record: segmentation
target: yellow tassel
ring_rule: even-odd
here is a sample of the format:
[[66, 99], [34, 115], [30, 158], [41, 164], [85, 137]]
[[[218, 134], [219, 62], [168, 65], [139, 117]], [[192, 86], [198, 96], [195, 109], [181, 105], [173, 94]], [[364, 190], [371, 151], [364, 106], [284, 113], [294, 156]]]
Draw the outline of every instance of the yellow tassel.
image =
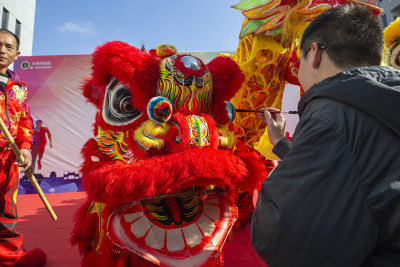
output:
[[235, 134], [233, 131], [229, 131], [228, 126], [226, 125], [217, 125], [218, 131], [219, 134], [221, 135], [220, 140], [220, 144], [222, 148], [228, 149], [232, 149], [237, 140], [236, 139]]

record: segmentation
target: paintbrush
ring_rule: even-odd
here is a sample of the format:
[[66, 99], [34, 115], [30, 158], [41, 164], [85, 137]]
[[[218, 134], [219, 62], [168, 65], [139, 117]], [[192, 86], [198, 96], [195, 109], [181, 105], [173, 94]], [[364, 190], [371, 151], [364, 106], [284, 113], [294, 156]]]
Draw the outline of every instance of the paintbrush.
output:
[[[298, 114], [298, 112], [296, 111], [268, 111], [271, 113], [275, 113], [292, 114]], [[261, 110], [255, 110], [239, 109], [235, 109], [236, 112], [251, 112], [260, 113], [263, 111]]]

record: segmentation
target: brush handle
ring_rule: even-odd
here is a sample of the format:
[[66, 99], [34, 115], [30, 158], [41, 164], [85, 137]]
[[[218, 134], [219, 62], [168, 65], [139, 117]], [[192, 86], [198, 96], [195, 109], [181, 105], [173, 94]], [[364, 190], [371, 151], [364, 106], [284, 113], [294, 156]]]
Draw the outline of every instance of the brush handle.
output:
[[[291, 114], [298, 114], [298, 112], [296, 111], [268, 111], [271, 113], [276, 113]], [[239, 109], [235, 109], [237, 113], [238, 112], [252, 112], [259, 113], [263, 111], [259, 110], [255, 110]]]

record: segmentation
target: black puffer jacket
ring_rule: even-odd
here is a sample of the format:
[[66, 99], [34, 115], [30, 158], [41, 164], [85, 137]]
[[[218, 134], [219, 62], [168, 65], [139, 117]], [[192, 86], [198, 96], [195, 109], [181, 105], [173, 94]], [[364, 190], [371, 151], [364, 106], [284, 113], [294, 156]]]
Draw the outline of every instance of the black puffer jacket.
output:
[[362, 67], [345, 71], [316, 84], [305, 93], [299, 103], [300, 120], [293, 137], [293, 146], [282, 161], [263, 184], [252, 222], [252, 246], [270, 267], [281, 267], [292, 266], [307, 267], [400, 266], [400, 72], [390, 67]]

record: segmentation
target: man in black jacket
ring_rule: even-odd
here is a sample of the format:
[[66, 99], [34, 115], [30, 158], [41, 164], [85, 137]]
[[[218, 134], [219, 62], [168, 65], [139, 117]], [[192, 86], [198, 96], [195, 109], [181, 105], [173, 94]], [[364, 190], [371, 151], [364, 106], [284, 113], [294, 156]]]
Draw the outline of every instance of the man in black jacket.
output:
[[305, 92], [300, 101], [298, 108], [300, 119], [291, 144], [283, 137], [285, 121], [281, 114], [271, 113], [268, 107], [260, 117], [268, 123], [268, 131], [276, 152], [283, 160], [273, 171], [263, 184], [252, 222], [252, 239], [253, 247], [269, 267], [302, 266], [306, 267], [387, 266], [400, 266], [400, 72], [390, 67], [380, 67], [383, 44], [383, 36], [380, 24], [367, 8], [357, 5], [347, 5], [328, 10], [311, 23], [304, 33], [300, 46], [301, 51], [299, 80]]

